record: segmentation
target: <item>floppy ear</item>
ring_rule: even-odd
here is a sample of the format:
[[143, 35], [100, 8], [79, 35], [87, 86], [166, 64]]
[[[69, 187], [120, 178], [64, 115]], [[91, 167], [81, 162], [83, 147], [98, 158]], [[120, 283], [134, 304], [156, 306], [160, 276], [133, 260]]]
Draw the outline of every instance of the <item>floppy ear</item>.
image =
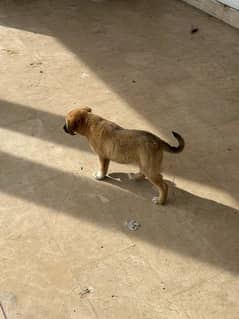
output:
[[84, 110], [87, 112], [92, 112], [92, 109], [89, 107], [85, 107], [81, 109]]
[[72, 133], [75, 132], [79, 133], [80, 134], [84, 135], [86, 123], [87, 121], [87, 114], [91, 111], [86, 111], [85, 108], [83, 109], [81, 109], [81, 111], [73, 117], [72, 118], [70, 121], [70, 129]]

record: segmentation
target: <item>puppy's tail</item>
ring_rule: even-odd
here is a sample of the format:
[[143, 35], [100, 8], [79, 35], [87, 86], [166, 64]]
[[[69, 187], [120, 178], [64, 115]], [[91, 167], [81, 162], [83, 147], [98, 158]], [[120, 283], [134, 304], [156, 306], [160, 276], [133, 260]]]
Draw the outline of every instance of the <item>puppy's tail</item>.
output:
[[173, 153], [179, 153], [183, 151], [185, 144], [184, 139], [177, 133], [173, 131], [172, 133], [173, 135], [177, 140], [179, 144], [177, 147], [169, 145], [167, 142], [163, 141], [163, 149], [168, 152]]

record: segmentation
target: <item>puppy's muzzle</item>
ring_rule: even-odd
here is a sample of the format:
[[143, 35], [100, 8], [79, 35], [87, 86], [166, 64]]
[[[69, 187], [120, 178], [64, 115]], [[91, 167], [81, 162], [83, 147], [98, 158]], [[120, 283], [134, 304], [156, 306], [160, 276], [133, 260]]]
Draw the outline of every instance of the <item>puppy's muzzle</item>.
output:
[[63, 129], [66, 133], [72, 135], [77, 135], [72, 131], [71, 131], [67, 128], [66, 124], [64, 124]]

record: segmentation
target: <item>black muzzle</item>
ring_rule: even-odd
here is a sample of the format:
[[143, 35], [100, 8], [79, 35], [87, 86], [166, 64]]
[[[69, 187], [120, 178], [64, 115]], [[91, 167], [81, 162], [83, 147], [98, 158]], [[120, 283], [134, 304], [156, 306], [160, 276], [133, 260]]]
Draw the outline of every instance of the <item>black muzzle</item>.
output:
[[64, 124], [63, 129], [66, 133], [72, 135], [77, 135], [72, 131], [71, 131], [67, 128], [66, 124]]

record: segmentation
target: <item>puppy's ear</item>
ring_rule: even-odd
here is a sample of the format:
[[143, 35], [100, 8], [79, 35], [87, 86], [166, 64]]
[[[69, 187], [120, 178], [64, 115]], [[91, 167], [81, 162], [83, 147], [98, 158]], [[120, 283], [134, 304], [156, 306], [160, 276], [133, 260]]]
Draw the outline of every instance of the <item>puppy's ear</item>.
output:
[[69, 124], [72, 134], [74, 131], [74, 133], [76, 132], [80, 134], [84, 135], [86, 128], [87, 121], [88, 117], [88, 112], [91, 112], [84, 109], [86, 108], [82, 109], [80, 109], [82, 110], [73, 116], [72, 117], [69, 122], [70, 126]]
[[85, 110], [87, 112], [92, 112], [92, 109], [89, 107], [84, 107], [83, 110]]

